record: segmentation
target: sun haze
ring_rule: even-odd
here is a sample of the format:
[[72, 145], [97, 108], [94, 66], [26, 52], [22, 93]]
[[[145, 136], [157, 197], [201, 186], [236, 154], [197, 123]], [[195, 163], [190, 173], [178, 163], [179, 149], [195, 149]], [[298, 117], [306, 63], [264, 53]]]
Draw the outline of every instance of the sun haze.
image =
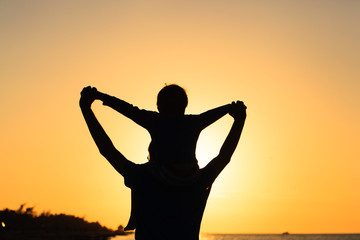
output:
[[[1, 81], [0, 96], [1, 122], [0, 127], [1, 189], [0, 208], [18, 208], [24, 201], [39, 211], [62, 212], [82, 216], [113, 228], [126, 223], [130, 212], [130, 191], [124, 186], [122, 178], [99, 153], [89, 133], [78, 106], [81, 88], [90, 85], [145, 109], [156, 110], [156, 95], [165, 84], [176, 83], [185, 88], [189, 96], [188, 114], [195, 114], [240, 99], [248, 106], [248, 117], [237, 149], [230, 163], [215, 182], [205, 211], [201, 231], [224, 233], [276, 233], [285, 231], [303, 233], [359, 233], [360, 199], [360, 126], [360, 66], [359, 1], [280, 1], [212, 1], [43, 1], [0, 1], [0, 77]], [[146, 131], [126, 118], [96, 102], [93, 109], [118, 149], [129, 159], [138, 163], [146, 162], [150, 137]], [[199, 139], [197, 153], [199, 164], [203, 166], [216, 155], [231, 125], [231, 118], [226, 116], [203, 131]]]

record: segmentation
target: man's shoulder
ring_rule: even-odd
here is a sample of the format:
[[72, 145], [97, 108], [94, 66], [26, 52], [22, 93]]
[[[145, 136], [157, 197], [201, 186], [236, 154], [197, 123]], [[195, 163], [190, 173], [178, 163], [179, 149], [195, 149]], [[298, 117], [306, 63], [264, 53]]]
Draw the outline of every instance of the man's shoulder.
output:
[[201, 184], [206, 185], [207, 187], [212, 185], [217, 177], [216, 170], [214, 166], [210, 164], [208, 164], [208, 165], [201, 169], [200, 168], [201, 176], [201, 181], [200, 179]]
[[135, 169], [137, 170], [149, 168], [149, 162], [143, 163], [136, 163], [129, 161], [127, 161], [126, 164], [125, 168], [126, 167], [128, 169]]
[[136, 186], [137, 185], [138, 185], [140, 178], [144, 177], [146, 174], [146, 172], [149, 172], [149, 166], [150, 168], [149, 162], [140, 164], [134, 163], [130, 161], [127, 161], [125, 165], [124, 173], [123, 175], [125, 182], [125, 184], [126, 186], [131, 188]]

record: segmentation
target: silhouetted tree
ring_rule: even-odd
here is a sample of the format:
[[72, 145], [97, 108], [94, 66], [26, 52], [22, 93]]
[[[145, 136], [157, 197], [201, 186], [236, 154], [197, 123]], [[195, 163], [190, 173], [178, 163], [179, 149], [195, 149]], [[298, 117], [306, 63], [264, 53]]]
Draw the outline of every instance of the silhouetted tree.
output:
[[[60, 234], [62, 236], [85, 236], [89, 235], [94, 236], [108, 236], [118, 234], [124, 234], [123, 227], [120, 232], [120, 225], [118, 230], [114, 231], [103, 226], [98, 222], [89, 222], [82, 218], [65, 214], [52, 214], [48, 211], [41, 213], [38, 217], [36, 214], [33, 207], [25, 208], [25, 204], [21, 204], [17, 211], [6, 209], [0, 211], [0, 239], [12, 239], [12, 234], [19, 235], [20, 234], [28, 236], [28, 234], [35, 237], [40, 234], [42, 237], [47, 236], [56, 236]], [[4, 223], [5, 227], [1, 227]], [[40, 239], [46, 239], [45, 237]]]

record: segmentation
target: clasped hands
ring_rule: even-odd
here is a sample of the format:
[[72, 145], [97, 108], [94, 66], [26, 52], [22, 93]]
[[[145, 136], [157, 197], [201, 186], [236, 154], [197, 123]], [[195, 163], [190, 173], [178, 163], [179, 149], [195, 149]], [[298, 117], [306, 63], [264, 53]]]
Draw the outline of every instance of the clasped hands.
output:
[[81, 92], [80, 105], [82, 107], [90, 106], [97, 98], [98, 94], [98, 93], [97, 89], [95, 87], [87, 86], [86, 88], [85, 86]]
[[243, 119], [243, 121], [246, 117], [246, 110], [247, 108], [245, 104], [241, 101], [235, 101], [237, 102], [232, 102], [229, 112], [230, 116], [232, 116], [235, 120], [239, 120]]

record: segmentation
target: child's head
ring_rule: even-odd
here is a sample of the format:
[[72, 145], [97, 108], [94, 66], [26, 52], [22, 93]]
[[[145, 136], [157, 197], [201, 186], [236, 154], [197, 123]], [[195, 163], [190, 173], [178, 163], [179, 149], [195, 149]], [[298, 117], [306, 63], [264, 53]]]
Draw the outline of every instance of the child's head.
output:
[[160, 113], [164, 114], [183, 115], [185, 111], [186, 106], [187, 108], [188, 100], [187, 95], [184, 89], [179, 86], [175, 84], [170, 84], [172, 85], [167, 85], [163, 88], [162, 88], [158, 94], [157, 99], [157, 106]]

